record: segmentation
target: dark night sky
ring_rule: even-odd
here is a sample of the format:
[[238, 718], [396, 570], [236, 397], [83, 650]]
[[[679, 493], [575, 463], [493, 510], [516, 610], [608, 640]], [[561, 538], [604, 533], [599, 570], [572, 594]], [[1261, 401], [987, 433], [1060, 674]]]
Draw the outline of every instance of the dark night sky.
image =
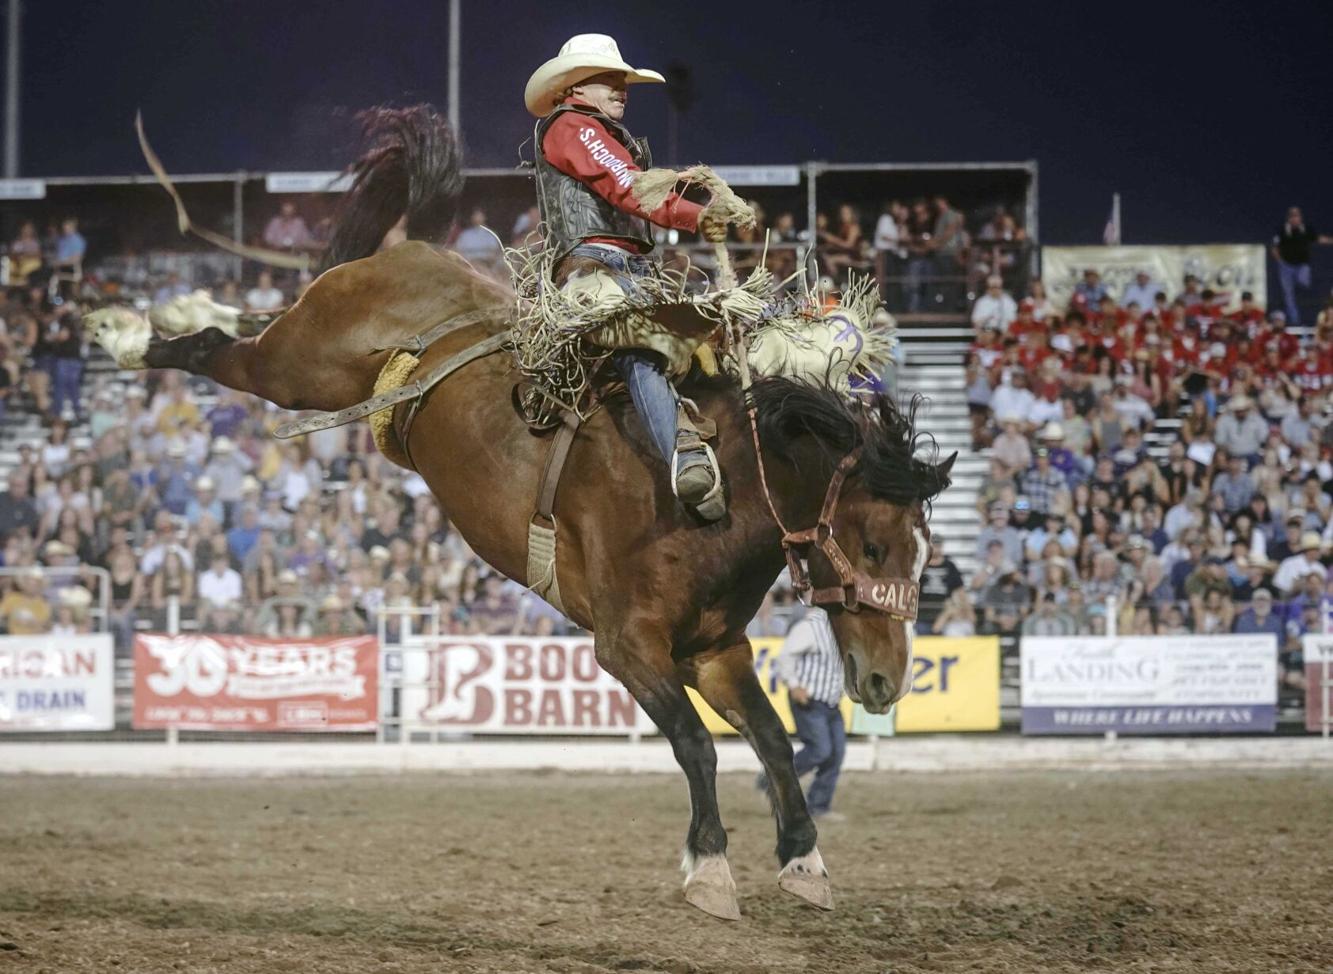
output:
[[[659, 69], [675, 59], [691, 66], [701, 98], [682, 126], [682, 157], [717, 162], [1039, 160], [1043, 239], [1047, 242], [1098, 242], [1113, 190], [1123, 194], [1126, 243], [1258, 240], [1270, 234], [1288, 203], [1300, 203], [1316, 226], [1333, 227], [1333, 137], [1328, 42], [1333, 35], [1333, 3], [1216, 0], [1206, 3], [961, 2], [730, 3], [701, 6], [632, 0], [610, 3], [463, 0], [462, 125], [469, 165], [508, 166], [532, 128], [520, 96], [530, 72], [571, 34], [596, 30], [616, 36], [629, 62]], [[340, 168], [348, 159], [350, 111], [379, 102], [446, 101], [447, 3], [443, 0], [137, 0], [46, 2], [27, 0], [24, 25], [23, 174], [76, 175], [144, 171], [130, 127], [135, 108], [142, 107], [156, 146], [175, 172]], [[665, 93], [642, 86], [632, 92], [629, 122], [665, 148]]]

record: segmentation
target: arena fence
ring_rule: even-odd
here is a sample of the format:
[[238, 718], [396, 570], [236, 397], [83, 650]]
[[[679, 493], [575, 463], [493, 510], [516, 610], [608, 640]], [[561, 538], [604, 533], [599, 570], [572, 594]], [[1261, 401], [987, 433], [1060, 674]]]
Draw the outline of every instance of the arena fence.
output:
[[[134, 638], [134, 658], [114, 667], [109, 632], [0, 636], [0, 732], [9, 740], [75, 733], [82, 739], [215, 740], [333, 739], [351, 734], [400, 745], [510, 736], [615, 737], [636, 741], [655, 730], [627, 692], [598, 666], [592, 637], [448, 635], [435, 608], [405, 608], [382, 612], [378, 634], [340, 637], [268, 637], [198, 633], [145, 633]], [[1003, 645], [998, 637], [918, 637], [912, 690], [890, 716], [872, 716], [844, 701], [848, 732], [877, 739], [898, 734], [1014, 730], [1041, 735], [1266, 734], [1295, 727], [1278, 725], [1278, 646], [1273, 635], [1025, 637], [1017, 641], [1015, 725], [1002, 718]], [[1333, 636], [1305, 636], [1305, 730], [1333, 735]], [[754, 639], [756, 673], [783, 721], [792, 729], [787, 693], [776, 675], [781, 639]], [[728, 723], [695, 698], [707, 728], [718, 734], [733, 733]]]

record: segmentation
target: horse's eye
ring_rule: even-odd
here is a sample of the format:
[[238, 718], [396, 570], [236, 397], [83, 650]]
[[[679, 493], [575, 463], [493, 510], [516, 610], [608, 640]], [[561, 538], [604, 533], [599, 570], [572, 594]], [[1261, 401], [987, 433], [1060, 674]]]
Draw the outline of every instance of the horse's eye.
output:
[[879, 547], [871, 542], [864, 542], [863, 551], [865, 556], [872, 561], [878, 562], [880, 558], [881, 554]]

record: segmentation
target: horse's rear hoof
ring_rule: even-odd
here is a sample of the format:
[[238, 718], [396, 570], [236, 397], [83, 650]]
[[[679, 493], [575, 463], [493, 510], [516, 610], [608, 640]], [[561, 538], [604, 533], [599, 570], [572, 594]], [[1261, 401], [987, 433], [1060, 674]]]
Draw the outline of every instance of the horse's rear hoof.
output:
[[827, 870], [817, 849], [813, 849], [809, 854], [792, 860], [779, 872], [779, 884], [780, 888], [824, 910], [833, 910], [831, 887]]
[[739, 920], [741, 916], [738, 904], [735, 885], [726, 859], [722, 856], [708, 856], [698, 860], [689, 872], [684, 885], [684, 895], [687, 902], [709, 915], [726, 920]]

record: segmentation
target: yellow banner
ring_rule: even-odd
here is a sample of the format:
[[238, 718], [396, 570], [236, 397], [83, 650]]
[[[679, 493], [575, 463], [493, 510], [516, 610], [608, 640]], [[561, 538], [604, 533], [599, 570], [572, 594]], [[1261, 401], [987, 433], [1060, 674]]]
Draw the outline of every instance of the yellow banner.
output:
[[999, 643], [997, 637], [948, 638], [944, 637], [918, 637], [914, 644], [915, 659], [913, 689], [897, 706], [896, 732], [997, 730], [1000, 724], [1000, 660]]
[[1202, 288], [1228, 295], [1228, 307], [1233, 309], [1238, 305], [1242, 291], [1251, 291], [1258, 306], [1266, 307], [1266, 271], [1264, 247], [1256, 244], [1189, 246], [1100, 246], [1042, 247], [1042, 280], [1052, 304], [1059, 308], [1065, 308], [1084, 272], [1090, 269], [1097, 271], [1112, 297], [1119, 303], [1125, 287], [1134, 281], [1136, 273], [1145, 272], [1173, 299], [1183, 290], [1185, 275], [1192, 274], [1199, 278]]

